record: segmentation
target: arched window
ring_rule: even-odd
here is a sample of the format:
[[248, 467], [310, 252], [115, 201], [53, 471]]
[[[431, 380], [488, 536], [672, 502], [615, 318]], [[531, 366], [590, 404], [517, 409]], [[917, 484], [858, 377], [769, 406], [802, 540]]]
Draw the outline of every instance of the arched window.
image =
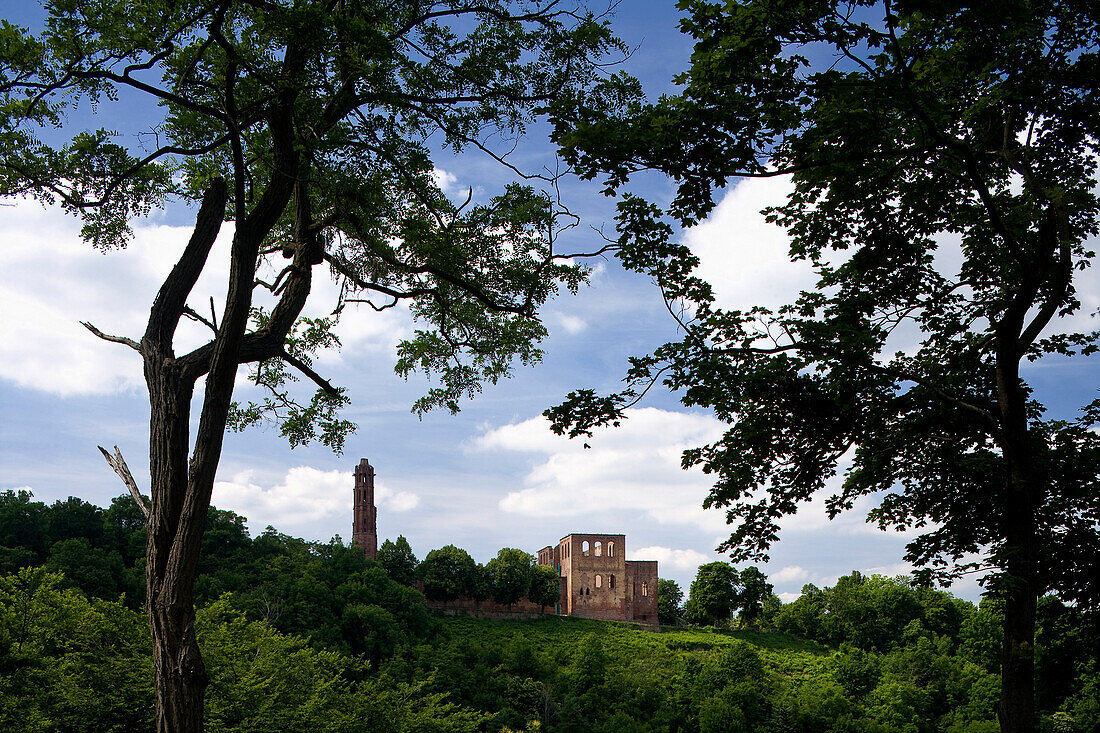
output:
[[602, 577], [599, 573], [595, 577], [595, 587], [598, 589], [602, 587]]
[[588, 541], [583, 541], [581, 547], [583, 556], [588, 556], [590, 553], [590, 546]]
[[608, 542], [607, 547], [607, 557], [614, 557], [614, 552], [615, 542]]
[[586, 587], [585, 589], [585, 593], [586, 595], [590, 595], [590, 589]]
[[646, 581], [642, 581], [641, 588], [641, 595], [644, 597], [648, 596], [648, 585]]
[[594, 545], [594, 556], [598, 557], [602, 556], [602, 543], [598, 541]]
[[615, 577], [614, 575], [610, 575], [608, 581], [609, 579], [608, 585], [609, 589], [614, 589], [615, 585]]

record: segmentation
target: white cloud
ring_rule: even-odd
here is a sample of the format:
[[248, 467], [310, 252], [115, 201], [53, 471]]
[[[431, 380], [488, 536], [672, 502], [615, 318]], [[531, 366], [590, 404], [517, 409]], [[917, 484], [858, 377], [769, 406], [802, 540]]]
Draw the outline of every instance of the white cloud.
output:
[[561, 314], [557, 314], [557, 318], [561, 326], [568, 334], [575, 335], [587, 329], [588, 325], [584, 319], [578, 317]]
[[[283, 531], [292, 531], [320, 521], [345, 518], [349, 521], [352, 514], [352, 489], [354, 481], [352, 472], [339, 470], [324, 471], [308, 466], [291, 467], [279, 481], [266, 487], [257, 483], [253, 469], [239, 472], [228, 481], [215, 482], [212, 502], [221, 509], [229, 509], [247, 517], [252, 528], [272, 525]], [[394, 491], [378, 481], [375, 488], [375, 502], [380, 511], [399, 512], [409, 511], [419, 505], [420, 496], [406, 491]]]
[[769, 576], [769, 580], [774, 583], [792, 583], [804, 581], [809, 577], [808, 571], [801, 567], [796, 565], [784, 567]]
[[[0, 253], [5, 262], [5, 276], [0, 285], [0, 376], [18, 385], [61, 395], [100, 394], [143, 389], [141, 357], [127, 347], [99, 340], [79, 324], [87, 320], [106, 332], [140, 340], [154, 296], [192, 234], [191, 226], [166, 226], [143, 220], [134, 225], [134, 239], [124, 251], [101, 254], [79, 238], [79, 222], [54, 207], [44, 208], [34, 201], [11, 200], [0, 208]], [[320, 363], [359, 358], [364, 350], [392, 354], [398, 341], [410, 333], [412, 321], [407, 309], [398, 307], [379, 314], [366, 307], [347, 307], [336, 330], [348, 353], [342, 357], [331, 352], [320, 355]], [[222, 229], [189, 301], [196, 311], [208, 315], [212, 296], [219, 316], [224, 304], [232, 226], [229, 222]], [[337, 285], [319, 271], [304, 314], [313, 317], [328, 315], [337, 304]], [[184, 318], [177, 333], [176, 351], [181, 354], [205, 342], [210, 336], [205, 327]], [[277, 258], [265, 267], [269, 281], [284, 263]], [[258, 289], [257, 304], [271, 304], [273, 297]]]
[[630, 551], [631, 560], [657, 560], [663, 573], [669, 568], [680, 570], [696, 570], [699, 566], [717, 560], [715, 556], [704, 554], [692, 549], [675, 549], [659, 546], [650, 546]]
[[646, 408], [627, 411], [628, 419], [618, 428], [601, 430], [587, 440], [592, 449], [583, 448], [584, 439], [570, 440], [552, 433], [546, 420], [540, 417], [486, 431], [474, 442], [474, 449], [484, 451], [501, 450], [544, 455], [532, 467], [524, 479], [525, 488], [508, 493], [498, 504], [503, 511], [532, 516], [576, 516], [611, 510], [630, 509], [645, 512], [656, 522], [694, 524], [713, 532], [725, 525], [721, 512], [703, 511], [700, 505], [713, 482], [699, 470], [683, 471], [680, 462], [683, 449], [715, 440], [722, 433], [723, 425], [712, 417], [701, 414]]
[[783, 204], [793, 188], [789, 175], [764, 179], [744, 179], [728, 192], [707, 219], [684, 233], [684, 241], [701, 260], [697, 274], [712, 285], [719, 305], [728, 308], [746, 308], [759, 305], [774, 308], [794, 301], [801, 290], [812, 289], [817, 280], [808, 262], [792, 263], [789, 259], [790, 240], [785, 231], [777, 225], [766, 222], [760, 211], [765, 207]]
[[[728, 309], [761, 306], [774, 308], [794, 301], [801, 290], [814, 290], [817, 278], [808, 262], [792, 263], [789, 258], [790, 239], [781, 227], [768, 223], [760, 213], [764, 207], [782, 205], [793, 189], [789, 175], [764, 179], [743, 179], [725, 195], [707, 219], [684, 232], [684, 241], [701, 260], [697, 274], [712, 285], [719, 305]], [[1074, 272], [1076, 294], [1083, 306], [1072, 316], [1055, 320], [1042, 334], [1088, 332], [1100, 326], [1100, 267], [1094, 266]], [[947, 277], [955, 278], [963, 259], [959, 234], [944, 233], [936, 237], [935, 269]], [[914, 352], [923, 336], [915, 324], [905, 323], [893, 333], [883, 353]], [[1084, 243], [1084, 249], [1094, 251], [1100, 249], [1100, 239], [1094, 237]], [[830, 258], [840, 262], [846, 253], [839, 253]]]
[[434, 182], [444, 194], [450, 196], [455, 192], [457, 181], [457, 176], [451, 172], [438, 168], [433, 168], [432, 177]]
[[433, 180], [445, 196], [460, 204], [466, 200], [468, 196], [481, 196], [485, 190], [480, 186], [458, 186], [458, 178], [454, 173], [438, 168], [434, 168], [432, 174]]
[[[409, 511], [417, 507], [420, 503], [420, 497], [410, 492], [403, 491], [393, 492], [383, 486], [376, 487], [376, 501], [381, 501], [387, 510], [395, 512], [404, 512]], [[377, 496], [382, 490], [386, 494], [381, 500]]]

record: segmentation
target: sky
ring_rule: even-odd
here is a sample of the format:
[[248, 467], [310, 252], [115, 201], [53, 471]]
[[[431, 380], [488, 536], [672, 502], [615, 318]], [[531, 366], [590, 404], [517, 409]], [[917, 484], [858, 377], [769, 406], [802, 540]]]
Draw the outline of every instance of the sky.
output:
[[[406, 381], [393, 373], [396, 345], [416, 328], [407, 311], [346, 311], [338, 328], [344, 348], [320, 355], [318, 369], [352, 396], [345, 416], [359, 425], [340, 456], [319, 445], [292, 450], [271, 426], [227, 435], [213, 497], [214, 505], [244, 515], [253, 534], [269, 527], [317, 541], [351, 534], [352, 467], [364, 456], [376, 467], [379, 538], [407, 537], [418, 557], [446, 544], [456, 544], [484, 563], [504, 546], [534, 552], [570, 533], [625, 533], [628, 559], [658, 560], [662, 577], [675, 579], [686, 591], [700, 563], [726, 559], [713, 550], [730, 532], [722, 513], [700, 507], [712, 482], [700, 472], [680, 469], [681, 451], [716, 439], [724, 427], [707, 412], [684, 409], [673, 395], [654, 392], [619, 429], [602, 430], [584, 444], [553, 435], [540, 414], [575, 389], [617, 390], [629, 356], [643, 354], [677, 335], [653, 284], [621, 270], [613, 260], [596, 260], [588, 287], [550, 302], [542, 312], [549, 332], [543, 361], [484, 391], [455, 415], [437, 411], [418, 418], [409, 407], [430, 385], [417, 375]], [[134, 242], [125, 250], [102, 255], [80, 240], [78, 221], [29, 201], [0, 202], [0, 488], [29, 490], [46, 503], [74, 495], [104, 507], [125, 490], [96, 447], [119, 445], [141, 487], [147, 491], [148, 407], [139, 357], [125, 347], [100, 341], [78, 324], [85, 319], [106, 332], [140, 337], [152, 298], [188, 238], [193, 211], [177, 207], [136, 222]], [[791, 183], [779, 178], [741, 181], [720, 194], [721, 203], [707, 220], [680, 235], [702, 259], [701, 270], [725, 306], [780, 305], [814, 284], [811, 271], [786, 259], [787, 236], [759, 214], [760, 208], [781, 202]], [[828, 521], [821, 496], [782, 523], [781, 538], [763, 569], [781, 597], [791, 601], [806, 582], [826, 586], [853, 570], [894, 575], [908, 571], [902, 557], [909, 534], [881, 532], [864, 521], [868, 503]], [[624, 0], [613, 25], [636, 50], [623, 65], [654, 95], [673, 89], [671, 75], [687, 66], [691, 42], [677, 33], [674, 3]], [[1027, 370], [1026, 377], [1054, 416], [1072, 417], [1078, 406], [1096, 398], [1097, 359], [1051, 362]], [[445, 156], [438, 158], [437, 178], [450, 196], [484, 198], [500, 188], [504, 177], [489, 167]], [[613, 202], [601, 197], [595, 184], [571, 182], [564, 189], [567, 202], [584, 217], [577, 241], [596, 243], [595, 229], [612, 230]], [[229, 233], [226, 226], [190, 302], [202, 312], [224, 296]], [[336, 304], [336, 287], [327, 282], [315, 288], [305, 315], [325, 316]], [[1078, 283], [1086, 314], [1100, 309], [1100, 282], [1093, 268]], [[672, 192], [670, 183], [652, 175], [637, 183], [640, 192], [660, 202]], [[536, 130], [521, 150], [533, 160], [551, 159], [549, 146]], [[976, 601], [980, 589], [971, 577], [953, 587], [958, 595]], [[176, 352], [201, 343], [201, 330], [181, 331]], [[34, 23], [34, 10], [18, 5], [5, 15], [16, 22]], [[134, 124], [105, 109], [96, 124], [122, 126]], [[249, 397], [248, 384], [238, 384], [237, 398]]]

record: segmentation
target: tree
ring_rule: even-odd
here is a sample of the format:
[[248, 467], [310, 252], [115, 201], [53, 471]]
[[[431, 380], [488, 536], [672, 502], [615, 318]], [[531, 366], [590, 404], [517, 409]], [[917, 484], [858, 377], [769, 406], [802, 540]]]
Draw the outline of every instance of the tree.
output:
[[559, 571], [552, 566], [544, 565], [535, 565], [531, 571], [531, 581], [526, 595], [531, 602], [540, 605], [540, 610], [550, 605], [555, 605], [559, 602], [561, 595], [561, 577]]
[[[1096, 607], [1100, 592], [1093, 570], [1100, 558], [1100, 435], [1089, 430], [1100, 420], [1100, 400], [1087, 405], [1076, 420], [1048, 419], [1021, 369], [1026, 360], [1086, 358], [1097, 350], [1097, 332], [1078, 334], [1066, 320], [1080, 309], [1074, 278], [1096, 258], [1087, 240], [1097, 234], [1096, 153], [1100, 133], [1096, 6], [1048, 1], [991, 5], [873, 2], [823, 3], [685, 0], [683, 28], [696, 42], [681, 94], [614, 116], [581, 107], [560, 116], [556, 134], [570, 159], [617, 191], [637, 169], [658, 169], [679, 180], [669, 212], [681, 226], [696, 222], [714, 207], [713, 190], [741, 177], [791, 176], [794, 192], [768, 215], [790, 234], [790, 257], [813, 263], [819, 287], [783, 309], [723, 310], [708, 284], [694, 275], [695, 255], [672, 239], [673, 226], [658, 207], [629, 195], [620, 204], [618, 254], [626, 266], [655, 278], [683, 330], [683, 338], [633, 360], [626, 391], [606, 398], [582, 389], [549, 413], [557, 429], [575, 436], [616, 420], [657, 380], [682, 391], [684, 404], [711, 408], [730, 428], [716, 443], [685, 452], [684, 460], [718, 476], [705, 506], [724, 509], [735, 530], [721, 548], [737, 561], [765, 559], [781, 518], [826, 488], [842, 457], [854, 456], [827, 508], [832, 517], [866, 495], [879, 500], [870, 518], [882, 528], [922, 529], [905, 554], [924, 581], [948, 580], [968, 571], [989, 570], [987, 588], [1005, 599], [1000, 722], [1003, 733], [1034, 731], [1033, 659], [1036, 598], [1047, 589], [1084, 607]], [[920, 343], [899, 350], [895, 334], [916, 333]]]
[[684, 617], [690, 623], [700, 625], [717, 625], [723, 622], [728, 622], [737, 606], [739, 577], [737, 572], [730, 564], [722, 562], [712, 562], [699, 567], [695, 578], [690, 587], [689, 598], [684, 607]]
[[491, 584], [493, 600], [498, 603], [505, 604], [509, 607], [526, 595], [531, 587], [535, 559], [530, 553], [514, 548], [503, 548], [486, 565]]
[[658, 619], [661, 624], [674, 625], [680, 623], [682, 610], [681, 605], [683, 598], [683, 591], [675, 581], [670, 579], [658, 579]]
[[427, 598], [438, 601], [447, 601], [456, 599], [460, 595], [469, 595], [476, 582], [477, 565], [470, 555], [464, 550], [452, 545], [447, 545], [442, 548], [430, 551], [418, 567], [417, 572], [419, 579], [424, 583], [424, 593]]
[[415, 574], [418, 562], [407, 540], [403, 535], [399, 535], [396, 542], [386, 539], [377, 552], [376, 559], [392, 580], [403, 585], [412, 585], [415, 579]]
[[739, 616], [742, 623], [750, 627], [755, 625], [761, 614], [765, 603], [772, 594], [773, 586], [767, 582], [767, 577], [754, 565], [739, 572], [738, 576], [739, 586], [737, 604], [740, 609]]
[[0, 493], [0, 557], [6, 563], [0, 567], [0, 571], [12, 572], [21, 567], [32, 564], [36, 558], [44, 557], [49, 546], [47, 530], [47, 509], [42, 502], [33, 501], [33, 493], [23, 489], [17, 491], [8, 489]]
[[475, 600], [475, 605], [492, 597], [492, 579], [486, 566], [479, 563], [475, 563], [474, 569], [465, 593], [469, 597]]
[[[198, 730], [207, 678], [196, 641], [192, 595], [206, 514], [226, 428], [238, 429], [270, 417], [293, 446], [317, 440], [338, 450], [352, 425], [337, 414], [349, 397], [313, 370], [312, 353], [339, 343], [331, 329], [345, 303], [362, 301], [381, 311], [404, 300], [424, 326], [399, 349], [398, 372], [436, 372], [441, 380], [414, 407], [458, 409], [459, 400], [508, 374], [515, 359], [528, 363], [541, 356], [536, 344], [545, 333], [536, 311], [558, 288], [576, 288], [586, 273], [555, 247], [558, 232], [556, 198], [529, 185], [510, 184], [484, 204], [450, 202], [433, 179], [432, 146], [484, 152], [519, 174], [505, 153], [538, 113], [561, 100], [584, 96], [607, 52], [622, 50], [601, 19], [586, 13], [505, 0], [389, 3], [366, 0], [177, 2], [108, 0], [89, 13], [78, 3], [50, 3], [45, 29], [38, 38], [4, 21], [0, 32], [0, 195], [29, 195], [84, 217], [83, 237], [104, 251], [125, 245], [129, 219], [175, 198], [200, 203], [193, 235], [151, 305], [146, 331], [139, 339], [88, 329], [141, 355], [150, 401], [150, 470], [146, 597], [155, 655], [158, 730]], [[187, 303], [224, 221], [232, 221], [233, 239], [225, 301], [219, 314]], [[150, 115], [150, 127], [135, 143], [104, 130], [80, 130], [65, 117], [74, 106], [124, 104], [132, 116]], [[333, 273], [341, 281], [341, 300], [332, 318], [300, 319], [317, 267]], [[173, 342], [183, 317], [210, 328], [209, 343], [177, 355]], [[252, 380], [269, 394], [257, 402], [235, 403], [232, 394], [239, 365], [250, 365]], [[108, 459], [138, 499], [138, 488], [118, 450]], [[299, 399], [292, 385], [301, 374], [319, 388], [311, 399]], [[194, 433], [191, 422], [193, 391], [201, 379], [203, 392]]]
[[61, 586], [78, 588], [88, 596], [106, 599], [118, 599], [124, 568], [122, 557], [117, 552], [92, 546], [84, 536], [56, 541], [51, 548], [50, 555], [45, 564], [47, 570], [60, 574], [64, 579]]
[[77, 497], [70, 496], [65, 500], [56, 500], [46, 512], [47, 534], [51, 544], [62, 540], [78, 538], [86, 539], [92, 546], [100, 546], [103, 540], [104, 528], [103, 511], [98, 507]]
[[[140, 613], [113, 602], [88, 599], [75, 589], [61, 590], [64, 578], [43, 568], [24, 568], [14, 575], [0, 576], [0, 661], [5, 671], [0, 677], [0, 730], [21, 731], [50, 728], [71, 731], [114, 730], [148, 730], [153, 722], [153, 687], [150, 644]], [[87, 542], [82, 537], [61, 542]]]

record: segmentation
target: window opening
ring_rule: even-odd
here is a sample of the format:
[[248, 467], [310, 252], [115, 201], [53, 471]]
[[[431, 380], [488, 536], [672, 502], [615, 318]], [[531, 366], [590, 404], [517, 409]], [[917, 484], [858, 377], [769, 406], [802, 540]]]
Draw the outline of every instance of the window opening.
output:
[[594, 556], [598, 557], [602, 556], [602, 542], [595, 542], [594, 549]]
[[588, 541], [583, 541], [581, 547], [583, 556], [588, 556], [590, 553], [590, 546]]
[[598, 589], [602, 587], [602, 577], [599, 573], [595, 577], [595, 587]]
[[641, 588], [642, 592], [641, 594], [643, 597], [648, 596], [648, 586], [646, 581], [642, 581]]
[[609, 542], [607, 545], [607, 557], [614, 557], [614, 549], [615, 545], [614, 542]]
[[613, 589], [615, 586], [615, 578], [614, 574], [609, 576], [609, 581], [608, 585], [609, 589]]

